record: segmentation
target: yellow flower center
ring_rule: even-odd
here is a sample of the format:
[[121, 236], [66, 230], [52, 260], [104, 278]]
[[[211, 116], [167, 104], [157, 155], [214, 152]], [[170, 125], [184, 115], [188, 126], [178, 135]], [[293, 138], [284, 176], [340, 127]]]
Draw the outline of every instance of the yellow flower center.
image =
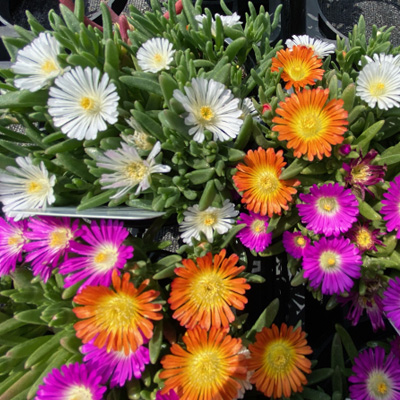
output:
[[391, 389], [392, 385], [389, 377], [382, 372], [378, 370], [370, 373], [367, 381], [367, 385], [368, 391], [373, 398], [380, 399], [386, 399], [391, 398], [391, 394], [392, 390]]
[[381, 82], [376, 82], [372, 84], [371, 84], [369, 88], [369, 89], [371, 96], [378, 97], [385, 94], [386, 92], [386, 87], [385, 83]]
[[286, 67], [286, 71], [287, 73], [293, 81], [299, 81], [305, 78], [308, 74], [308, 70], [305, 66], [302, 60], [295, 60], [297, 59], [293, 60], [291, 64]]
[[217, 221], [217, 216], [213, 213], [208, 212], [203, 215], [202, 221], [203, 225], [208, 226], [213, 226]]
[[319, 135], [322, 126], [321, 121], [318, 115], [311, 114], [307, 114], [301, 119], [300, 124], [300, 133], [303, 137], [307, 139], [314, 138]]
[[96, 270], [104, 272], [108, 271], [114, 267], [118, 259], [118, 252], [116, 248], [109, 245], [104, 245], [100, 247], [98, 252], [94, 255], [93, 259], [94, 265], [95, 263]]
[[318, 210], [323, 212], [321, 213], [328, 214], [333, 214], [337, 211], [338, 205], [338, 203], [335, 197], [322, 197], [317, 200]]
[[44, 73], [49, 74], [58, 69], [54, 61], [50, 59], [48, 59], [41, 65], [41, 69]]
[[279, 339], [274, 341], [266, 347], [263, 359], [264, 368], [270, 375], [275, 377], [281, 375], [286, 375], [290, 373], [293, 367], [293, 362], [295, 355], [293, 347], [285, 339]]
[[27, 190], [28, 194], [33, 194], [38, 192], [42, 190], [43, 189], [43, 185], [41, 183], [33, 181], [32, 181], [27, 184]]
[[143, 162], [138, 161], [134, 161], [134, 162], [129, 163], [125, 168], [124, 172], [126, 177], [131, 180], [135, 183], [141, 182], [145, 177], [148, 173], [149, 169]]
[[356, 237], [356, 242], [359, 247], [364, 248], [370, 248], [373, 244], [373, 242], [371, 238], [371, 233], [366, 229], [361, 229], [357, 232]]
[[218, 274], [212, 271], [210, 272], [204, 272], [199, 274], [192, 284], [192, 301], [199, 307], [205, 308], [209, 308], [220, 305], [225, 297], [226, 291], [226, 285], [223, 278]]
[[305, 239], [301, 236], [299, 236], [294, 240], [296, 241], [296, 245], [300, 247], [304, 247], [306, 243]]
[[73, 236], [71, 230], [67, 228], [60, 228], [51, 232], [49, 236], [50, 241], [49, 246], [52, 248], [64, 248], [68, 246], [69, 242], [72, 238]]
[[279, 187], [280, 183], [278, 178], [277, 178], [275, 173], [271, 171], [263, 171], [259, 176], [257, 187], [264, 195], [269, 195], [274, 193]]
[[154, 56], [154, 58], [153, 58], [156, 63], [158, 64], [162, 62], [163, 60], [163, 58], [161, 54], [160, 53], [156, 53]]
[[150, 150], [154, 147], [148, 139], [149, 137], [147, 134], [143, 132], [135, 131], [132, 138], [134, 143], [135, 147], [141, 150]]
[[353, 183], [365, 182], [368, 179], [369, 175], [369, 167], [366, 165], [360, 165], [353, 168], [352, 167], [351, 174]]
[[70, 388], [69, 388], [67, 392], [64, 396], [59, 396], [64, 400], [93, 400], [93, 396], [91, 390], [84, 386], [81, 386], [75, 385]]
[[266, 232], [265, 223], [263, 220], [256, 220], [251, 224], [251, 228], [252, 232], [257, 233], [264, 233]]
[[320, 265], [322, 269], [326, 272], [334, 271], [335, 270], [339, 267], [340, 267], [340, 256], [337, 254], [333, 252], [329, 251], [324, 251], [320, 256]]
[[7, 243], [8, 245], [13, 247], [17, 249], [15, 250], [19, 250], [19, 247], [24, 243], [24, 239], [22, 233], [21, 231], [21, 233], [17, 233], [14, 235], [9, 237]]
[[200, 118], [204, 120], [205, 121], [210, 121], [214, 116], [214, 114], [210, 106], [202, 106], [200, 109]]

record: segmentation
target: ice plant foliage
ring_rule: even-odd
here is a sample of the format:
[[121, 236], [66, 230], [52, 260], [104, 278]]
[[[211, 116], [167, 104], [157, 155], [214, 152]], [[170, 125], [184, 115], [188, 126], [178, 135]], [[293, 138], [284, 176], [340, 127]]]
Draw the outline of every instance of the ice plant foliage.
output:
[[346, 189], [338, 183], [333, 184], [329, 183], [321, 186], [313, 185], [310, 189], [310, 194], [305, 194], [301, 193], [298, 198], [305, 203], [297, 204], [298, 211], [302, 221], [306, 226], [310, 230], [317, 234], [323, 234], [327, 236], [338, 236], [346, 232], [351, 228], [353, 223], [357, 221], [357, 217], [359, 213], [358, 202], [356, 198], [349, 189]]
[[188, 329], [192, 329], [197, 325], [204, 329], [217, 328], [229, 329], [229, 325], [235, 318], [231, 308], [243, 310], [248, 299], [243, 295], [250, 287], [245, 278], [237, 277], [245, 268], [244, 266], [236, 267], [239, 257], [233, 254], [226, 259], [226, 249], [213, 257], [212, 252], [195, 260], [187, 259], [182, 260], [183, 267], [175, 269], [176, 278], [171, 282], [171, 292], [168, 301], [173, 311], [173, 318], [179, 319], [180, 324]]
[[303, 255], [303, 263], [304, 277], [309, 279], [311, 288], [318, 289], [320, 288], [323, 294], [340, 294], [351, 289], [354, 285], [354, 280], [360, 277], [362, 261], [358, 250], [348, 239], [338, 238], [328, 238], [323, 237], [306, 248]]
[[400, 176], [396, 176], [390, 184], [387, 192], [383, 194], [384, 199], [381, 201], [383, 206], [380, 212], [384, 216], [383, 218], [386, 222], [387, 231], [390, 232], [397, 229], [396, 238], [400, 238], [400, 188]]
[[48, 101], [48, 112], [52, 116], [54, 124], [57, 127], [70, 138], [75, 138], [79, 140], [90, 139], [95, 139], [98, 133], [107, 129], [107, 123], [112, 124], [116, 123], [118, 119], [118, 113], [117, 109], [119, 98], [115, 85], [111, 82], [107, 73], [102, 74], [97, 68], [86, 67], [85, 69], [79, 66], [57, 78], [50, 90], [50, 97]]
[[255, 344], [249, 344], [250, 356], [248, 363], [249, 370], [254, 371], [250, 381], [255, 384], [256, 388], [260, 391], [267, 397], [280, 398], [283, 396], [290, 397], [292, 393], [302, 392], [303, 386], [307, 383], [307, 379], [305, 375], [311, 373], [311, 362], [306, 356], [312, 353], [312, 349], [308, 346], [305, 338], [305, 334], [300, 327], [294, 330], [292, 326], [287, 327], [287, 325], [283, 323], [279, 329], [274, 323], [271, 328], [264, 327], [261, 332], [257, 332]]
[[81, 239], [87, 243], [71, 242], [71, 249], [77, 256], [64, 261], [60, 267], [60, 273], [64, 275], [69, 275], [65, 280], [65, 288], [84, 280], [83, 286], [90, 285], [101, 285], [108, 286], [111, 282], [112, 274], [114, 270], [118, 271], [122, 269], [126, 263], [133, 255], [133, 246], [127, 246], [123, 244], [129, 233], [124, 227], [122, 222], [101, 220], [99, 226], [96, 220], [92, 222], [90, 228], [86, 226], [82, 227]]
[[293, 186], [298, 186], [300, 182], [295, 179], [285, 180], [281, 180], [280, 177], [282, 170], [287, 163], [284, 161], [282, 149], [276, 152], [273, 148], [264, 149], [260, 147], [256, 150], [249, 150], [244, 158], [244, 164], [240, 163], [236, 166], [238, 170], [232, 178], [239, 192], [243, 192], [243, 196], [241, 202], [246, 204], [247, 209], [262, 216], [268, 215], [270, 218], [274, 214], [281, 214], [282, 210], [286, 210], [289, 208], [288, 203], [292, 202], [292, 197], [297, 191]]
[[205, 138], [205, 130], [210, 131], [213, 135], [213, 141], [227, 141], [236, 138], [244, 121], [240, 118], [242, 111], [239, 107], [239, 99], [235, 98], [230, 90], [226, 89], [224, 85], [212, 79], [208, 80], [201, 78], [193, 78], [191, 82], [191, 86], [184, 86], [185, 94], [178, 89], [174, 90], [173, 95], [176, 100], [181, 103], [187, 113], [184, 120], [186, 125], [191, 127], [188, 132], [196, 142], [202, 143]]
[[247, 371], [243, 363], [244, 355], [239, 353], [242, 347], [241, 339], [233, 338], [221, 329], [212, 328], [208, 331], [197, 327], [192, 330], [188, 330], [183, 337], [184, 347], [176, 343], [171, 346], [170, 350], [171, 354], [166, 355], [161, 362], [164, 369], [159, 376], [165, 380], [165, 387], [161, 390], [164, 394], [172, 390], [176, 392], [180, 400], [212, 400], [216, 399], [227, 400], [232, 400], [236, 398], [241, 386], [238, 380], [245, 380]]
[[239, 224], [243, 224], [247, 225], [236, 235], [242, 243], [242, 244], [248, 248], [257, 252], [262, 252], [271, 244], [272, 240], [272, 232], [267, 233], [269, 217], [263, 216], [250, 212], [249, 214], [241, 213], [237, 222]]
[[146, 160], [142, 160], [135, 147], [121, 142], [121, 147], [116, 150], [109, 150], [97, 158], [97, 166], [114, 172], [110, 174], [102, 174], [100, 181], [104, 189], [118, 189], [117, 193], [111, 198], [120, 198], [136, 187], [136, 195], [150, 187], [151, 181], [151, 175], [155, 173], [168, 173], [171, 169], [168, 165], [156, 164], [155, 157], [161, 152], [161, 145], [158, 141], [153, 147]]
[[392, 352], [385, 357], [385, 350], [381, 347], [377, 347], [368, 349], [360, 353], [354, 360], [354, 364], [352, 368], [353, 375], [348, 378], [350, 384], [349, 389], [351, 399], [357, 399], [380, 400], [397, 400], [400, 396], [400, 362]]
[[272, 121], [276, 124], [271, 130], [279, 132], [278, 139], [282, 141], [287, 140], [287, 147], [294, 150], [294, 155], [299, 158], [306, 154], [309, 161], [313, 161], [315, 156], [320, 160], [325, 156], [330, 158], [331, 154], [332, 146], [343, 142], [348, 123], [347, 119], [348, 113], [343, 109], [343, 99], [332, 99], [328, 101], [329, 93], [329, 89], [319, 89], [305, 90], [299, 93], [294, 93], [284, 101], [279, 103], [279, 108], [275, 109], [278, 116], [274, 117]]
[[160, 293], [154, 290], [145, 290], [149, 283], [147, 279], [137, 288], [131, 283], [129, 273], [124, 273], [122, 279], [118, 276], [117, 271], [113, 271], [112, 282], [113, 289], [105, 286], [87, 286], [78, 294], [74, 298], [74, 302], [82, 306], [75, 307], [73, 311], [80, 320], [74, 326], [78, 338], [82, 339], [83, 343], [87, 343], [94, 339], [93, 344], [99, 348], [105, 347], [107, 351], [123, 351], [126, 356], [135, 351], [153, 336], [153, 323], [149, 320], [158, 320], [162, 319], [161, 309], [162, 305], [153, 303]]
[[27, 221], [15, 221], [12, 219], [6, 219], [0, 218], [0, 277], [6, 275], [15, 270], [17, 263], [22, 262], [22, 254], [26, 240], [26, 235]]
[[139, 65], [143, 71], [148, 72], [156, 73], [162, 70], [168, 70], [171, 63], [172, 63], [175, 50], [173, 50], [173, 45], [167, 39], [163, 38], [152, 38], [142, 44], [138, 51], [136, 55]]
[[[220, 18], [223, 27], [231, 27], [242, 24], [240, 20], [240, 15], [239, 15], [235, 12], [231, 14], [233, 15], [221, 15], [217, 13], [215, 13], [214, 18], [211, 18], [211, 33], [214, 37], [216, 34], [216, 20], [218, 16]], [[200, 15], [196, 15], [195, 18], [199, 25], [199, 27], [203, 28], [203, 20], [207, 18], [208, 18], [206, 14], [202, 14]]]
[[335, 52], [335, 48], [336, 48], [335, 44], [326, 42], [315, 38], [311, 38], [310, 36], [306, 35], [293, 35], [292, 39], [286, 39], [285, 45], [289, 48], [296, 46], [303, 46], [313, 49], [314, 55], [320, 58], [323, 58]]
[[389, 285], [385, 291], [383, 295], [383, 308], [388, 318], [390, 318], [395, 327], [400, 330], [400, 277], [396, 277], [389, 281]]
[[276, 53], [276, 57], [272, 58], [272, 72], [278, 72], [279, 68], [283, 68], [281, 78], [286, 82], [285, 89], [289, 89], [293, 87], [296, 91], [308, 85], [314, 85], [316, 80], [321, 80], [324, 72], [324, 70], [320, 68], [322, 66], [322, 62], [314, 53], [313, 49], [311, 48], [299, 45], [292, 46], [294, 47], [281, 50]]
[[46, 209], [47, 206], [53, 204], [55, 200], [53, 188], [56, 182], [56, 177], [48, 172], [43, 162], [40, 162], [39, 166], [34, 164], [32, 158], [28, 157], [17, 157], [15, 160], [19, 167], [7, 166], [5, 171], [0, 174], [0, 200], [3, 204], [3, 211], [8, 217], [12, 217], [16, 220], [29, 216], [32, 212], [21, 212], [24, 210]]
[[223, 234], [229, 231], [235, 222], [234, 218], [238, 215], [238, 211], [234, 209], [234, 204], [227, 200], [225, 200], [221, 208], [211, 206], [201, 212], [199, 209], [199, 205], [194, 205], [193, 207], [189, 207], [184, 213], [184, 219], [178, 228], [182, 232], [181, 237], [184, 242], [188, 244], [192, 244], [192, 239], [201, 240], [200, 232], [205, 235], [208, 242], [213, 243], [215, 231], [221, 234]]
[[64, 365], [59, 369], [53, 369], [43, 380], [44, 384], [40, 385], [35, 400], [50, 400], [55, 399], [72, 400], [76, 399], [99, 400], [103, 399], [103, 395], [107, 388], [101, 385], [101, 376], [96, 369], [91, 369], [84, 364], [74, 363], [75, 364]]
[[304, 235], [300, 232], [294, 232], [284, 231], [282, 238], [282, 242], [286, 252], [293, 257], [298, 259], [302, 257], [306, 248], [310, 245], [310, 238]]
[[25, 235], [29, 241], [25, 246], [25, 250], [28, 254], [26, 256], [26, 261], [31, 263], [34, 275], [40, 275], [43, 281], [46, 282], [54, 269], [56, 268], [59, 262], [63, 257], [67, 258], [68, 254], [71, 250], [71, 242], [80, 234], [79, 225], [79, 219], [71, 222], [70, 218], [39, 217], [30, 219], [28, 224], [29, 230]]

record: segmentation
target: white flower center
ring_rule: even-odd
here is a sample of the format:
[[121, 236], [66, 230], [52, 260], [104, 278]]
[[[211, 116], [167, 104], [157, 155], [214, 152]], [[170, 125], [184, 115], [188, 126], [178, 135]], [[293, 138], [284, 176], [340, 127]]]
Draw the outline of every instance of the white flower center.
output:
[[93, 400], [93, 396], [91, 390], [84, 386], [80, 386], [76, 385], [70, 388], [65, 395], [64, 395], [62, 400]]
[[124, 172], [126, 177], [136, 183], [141, 182], [145, 177], [148, 173], [149, 168], [142, 162], [138, 161], [135, 161], [130, 163], [125, 167]]
[[256, 221], [252, 222], [251, 227], [252, 232], [258, 234], [264, 233], [266, 232], [265, 223], [263, 220], [254, 220]]
[[384, 95], [386, 92], [386, 86], [384, 82], [375, 82], [370, 85], [369, 89], [371, 96], [378, 97]]
[[97, 271], [105, 272], [108, 271], [114, 267], [118, 259], [118, 252], [116, 248], [112, 246], [108, 245], [104, 245], [99, 247], [98, 251], [94, 254], [93, 260]]
[[215, 225], [217, 221], [217, 217], [215, 213], [209, 212], [208, 212], [204, 214], [202, 218], [202, 223], [207, 226], [211, 226]]
[[333, 272], [340, 268], [340, 257], [338, 254], [331, 251], [324, 251], [320, 256], [320, 260], [319, 258], [321, 268], [326, 272]]
[[19, 252], [21, 248], [24, 243], [24, 240], [22, 231], [18, 231], [20, 232], [16, 232], [13, 236], [8, 237], [7, 244], [11, 247], [10, 251], [14, 251], [17, 253]]
[[317, 205], [320, 212], [330, 215], [335, 214], [338, 208], [338, 203], [335, 197], [322, 197], [317, 200]]
[[46, 74], [50, 74], [58, 69], [56, 64], [55, 63], [52, 59], [46, 59], [41, 65], [41, 70]]
[[381, 371], [372, 371], [369, 376], [367, 380], [367, 385], [368, 391], [371, 397], [375, 399], [387, 399], [392, 398], [392, 383], [389, 377]]
[[73, 236], [71, 230], [67, 228], [58, 228], [51, 232], [49, 236], [49, 246], [52, 248], [63, 249], [67, 247], [69, 243]]

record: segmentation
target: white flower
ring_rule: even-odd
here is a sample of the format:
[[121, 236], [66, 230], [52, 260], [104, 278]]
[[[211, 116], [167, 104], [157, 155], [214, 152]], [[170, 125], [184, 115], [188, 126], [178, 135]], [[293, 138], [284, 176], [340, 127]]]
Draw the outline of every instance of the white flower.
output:
[[251, 99], [249, 98], [245, 98], [239, 101], [239, 107], [242, 111], [244, 115], [245, 116], [250, 115], [254, 118], [255, 116], [255, 119], [260, 119], [256, 117], [258, 117], [258, 113]]
[[209, 243], [213, 242], [214, 231], [216, 231], [220, 234], [224, 234], [230, 230], [235, 222], [234, 217], [238, 216], [238, 211], [234, 209], [234, 204], [230, 202], [227, 198], [223, 204], [222, 208], [210, 207], [203, 211], [199, 211], [199, 205], [195, 205], [187, 209], [184, 213], [184, 220], [179, 227], [180, 232], [182, 232], [181, 237], [184, 242], [188, 244], [192, 244], [192, 237], [200, 241], [200, 232], [204, 233]]
[[130, 127], [134, 129], [134, 134], [122, 134], [121, 136], [124, 141], [129, 144], [134, 146], [137, 150], [150, 151], [153, 147], [153, 143], [151, 140], [151, 136], [146, 133], [142, 131], [142, 129], [138, 123], [132, 118], [125, 120]]
[[171, 168], [166, 165], [156, 164], [154, 159], [161, 150], [161, 143], [157, 142], [148, 156], [147, 160], [143, 160], [139, 155], [137, 151], [134, 147], [122, 142], [121, 145], [122, 147], [116, 150], [107, 150], [104, 155], [99, 157], [96, 161], [97, 167], [105, 168], [115, 172], [111, 174], [104, 174], [101, 176], [100, 183], [105, 184], [104, 189], [109, 189], [122, 188], [111, 198], [119, 198], [133, 188], [137, 186], [136, 195], [150, 187], [150, 179], [152, 173], [165, 173], [169, 172]]
[[203, 78], [194, 78], [192, 81], [192, 87], [185, 87], [186, 97], [180, 90], [175, 89], [173, 93], [174, 98], [182, 104], [188, 114], [185, 118], [185, 124], [192, 127], [189, 131], [189, 135], [194, 135], [194, 140], [200, 143], [204, 142], [204, 130], [212, 131], [214, 140], [225, 141], [235, 138], [238, 134], [243, 123], [243, 121], [240, 117], [243, 111], [239, 109], [239, 99], [235, 98], [230, 90], [225, 88], [223, 84], [213, 80], [207, 80]]
[[163, 38], [152, 38], [145, 42], [139, 49], [137, 53], [137, 60], [139, 65], [143, 71], [156, 73], [164, 69], [168, 70], [170, 65], [173, 60], [173, 56], [175, 52], [171, 43], [167, 39]]
[[368, 106], [373, 107], [377, 104], [378, 108], [387, 110], [391, 108], [400, 106], [400, 67], [388, 62], [381, 63], [375, 61], [367, 64], [360, 72], [357, 80], [356, 93], [361, 99], [368, 103]]
[[17, 88], [30, 90], [32, 92], [38, 91], [45, 86], [53, 79], [62, 73], [63, 71], [59, 64], [57, 57], [60, 52], [60, 45], [57, 40], [48, 33], [42, 33], [28, 45], [17, 52], [16, 62], [11, 68], [15, 74], [29, 75], [26, 77], [15, 79], [14, 83]]
[[29, 213], [18, 212], [21, 210], [45, 209], [47, 205], [51, 205], [55, 200], [53, 190], [56, 180], [55, 176], [50, 176], [42, 161], [40, 167], [33, 164], [32, 159], [28, 157], [17, 157], [15, 160], [19, 167], [8, 166], [4, 172], [0, 174], [0, 200], [4, 205], [3, 210], [8, 216], [18, 220], [33, 214]]
[[107, 129], [106, 121], [110, 124], [116, 123], [118, 118], [118, 113], [117, 109], [119, 98], [114, 84], [109, 82], [109, 77], [107, 73], [104, 73], [100, 81], [100, 71], [96, 68], [92, 69], [88, 67], [84, 70], [79, 66], [59, 77], [54, 82], [57, 87], [50, 87], [50, 97], [48, 101], [49, 113], [53, 118], [55, 127], [61, 127], [61, 131], [71, 138], [75, 138], [79, 140], [88, 139], [96, 139], [98, 131], [103, 131]]
[[[232, 27], [239, 24], [243, 24], [240, 20], [240, 15], [239, 15], [235, 12], [231, 15], [226, 15], [228, 16], [218, 14], [217, 12], [215, 15], [215, 19], [211, 18], [211, 32], [214, 37], [216, 34], [216, 20], [217, 16], [219, 16], [221, 20], [223, 27]], [[206, 14], [202, 14], [200, 15], [196, 15], [195, 18], [201, 28], [203, 26], [202, 22], [207, 16]]]
[[400, 66], [400, 55], [395, 56], [391, 54], [380, 53], [379, 55], [375, 53], [374, 55], [373, 53], [373, 58], [368, 57], [370, 56], [365, 56], [365, 60], [369, 63], [373, 62], [377, 62], [381, 64], [385, 62], [388, 62], [395, 65]]
[[289, 49], [296, 45], [300, 45], [308, 47], [313, 49], [315, 55], [320, 58], [326, 57], [330, 54], [335, 52], [335, 48], [336, 48], [335, 44], [330, 43], [322, 41], [318, 39], [312, 38], [307, 35], [301, 35], [299, 36], [295, 35], [290, 39], [286, 40], [285, 44]]

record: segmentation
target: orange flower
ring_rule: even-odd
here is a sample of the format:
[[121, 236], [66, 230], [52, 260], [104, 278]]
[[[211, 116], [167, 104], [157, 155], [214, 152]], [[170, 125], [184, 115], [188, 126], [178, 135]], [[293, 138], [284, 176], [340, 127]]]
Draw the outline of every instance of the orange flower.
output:
[[171, 355], [167, 355], [161, 360], [164, 370], [160, 373], [160, 378], [165, 380], [165, 385], [161, 393], [167, 393], [173, 389], [178, 395], [180, 400], [230, 400], [237, 398], [238, 390], [242, 387], [238, 380], [246, 380], [247, 372], [244, 355], [239, 353], [242, 348], [242, 340], [233, 338], [221, 329], [212, 328], [208, 331], [197, 326], [194, 330], [187, 331], [183, 338], [186, 349], [177, 344], [171, 346]]
[[153, 336], [153, 325], [150, 319], [157, 320], [162, 319], [162, 314], [156, 312], [161, 310], [162, 306], [150, 302], [158, 297], [159, 292], [152, 290], [144, 291], [150, 280], [145, 280], [137, 290], [129, 280], [130, 276], [128, 272], [123, 275], [122, 282], [115, 269], [112, 276], [112, 281], [115, 291], [105, 286], [87, 286], [82, 291], [74, 297], [73, 301], [84, 306], [73, 308], [74, 314], [83, 321], [75, 323], [76, 336], [86, 343], [95, 338], [94, 345], [100, 348], [106, 346], [107, 350], [124, 351], [126, 355], [135, 350], [144, 343], [144, 338], [149, 339]]
[[281, 116], [274, 117], [272, 121], [277, 124], [271, 130], [279, 132], [278, 140], [288, 140], [287, 148], [294, 148], [294, 155], [299, 158], [306, 153], [308, 160], [313, 161], [315, 155], [321, 160], [324, 156], [331, 156], [331, 145], [335, 145], [343, 142], [348, 123], [347, 119], [348, 113], [343, 107], [343, 100], [333, 99], [327, 103], [329, 94], [329, 89], [316, 88], [318, 89], [304, 90], [298, 94], [294, 93], [283, 102], [278, 103], [280, 108], [276, 108], [276, 113]]
[[234, 254], [225, 259], [226, 251], [223, 249], [219, 254], [215, 255], [213, 260], [212, 253], [208, 253], [206, 256], [196, 259], [196, 263], [190, 259], [183, 260], [183, 267], [174, 269], [178, 276], [171, 284], [171, 292], [168, 300], [172, 310], [176, 310], [172, 317], [179, 320], [181, 325], [191, 330], [197, 325], [205, 329], [212, 327], [228, 330], [230, 322], [234, 321], [235, 317], [230, 307], [243, 310], [248, 299], [243, 295], [250, 287], [245, 278], [234, 278], [244, 270], [245, 266], [237, 267], [238, 256]]
[[275, 324], [271, 329], [265, 328], [260, 332], [256, 334], [256, 342], [248, 346], [251, 354], [248, 363], [249, 370], [254, 372], [250, 380], [250, 382], [255, 384], [257, 389], [262, 392], [267, 397], [279, 398], [283, 396], [290, 397], [292, 393], [301, 392], [307, 381], [304, 373], [311, 373], [311, 361], [304, 356], [309, 354], [313, 351], [307, 344], [305, 337], [305, 333], [299, 328], [293, 331], [293, 326], [288, 327], [282, 323], [280, 331]]
[[308, 85], [314, 85], [316, 80], [321, 80], [323, 76], [324, 70], [319, 68], [322, 64], [322, 60], [315, 56], [313, 49], [305, 46], [298, 45], [287, 49], [280, 50], [272, 60], [272, 66], [271, 71], [275, 72], [279, 71], [279, 68], [283, 68], [281, 78], [286, 82], [285, 89], [290, 89], [293, 85], [296, 91], [297, 90]]
[[247, 209], [263, 216], [267, 215], [272, 218], [273, 213], [280, 214], [282, 209], [288, 210], [288, 202], [292, 201], [292, 195], [298, 191], [290, 186], [297, 186], [301, 183], [297, 179], [285, 180], [279, 180], [282, 169], [286, 164], [282, 155], [284, 151], [280, 150], [276, 153], [273, 148], [264, 149], [260, 147], [256, 151], [250, 150], [244, 158], [245, 164], [237, 164], [238, 171], [233, 177], [234, 182], [239, 191], [243, 193], [242, 203], [247, 203]]

